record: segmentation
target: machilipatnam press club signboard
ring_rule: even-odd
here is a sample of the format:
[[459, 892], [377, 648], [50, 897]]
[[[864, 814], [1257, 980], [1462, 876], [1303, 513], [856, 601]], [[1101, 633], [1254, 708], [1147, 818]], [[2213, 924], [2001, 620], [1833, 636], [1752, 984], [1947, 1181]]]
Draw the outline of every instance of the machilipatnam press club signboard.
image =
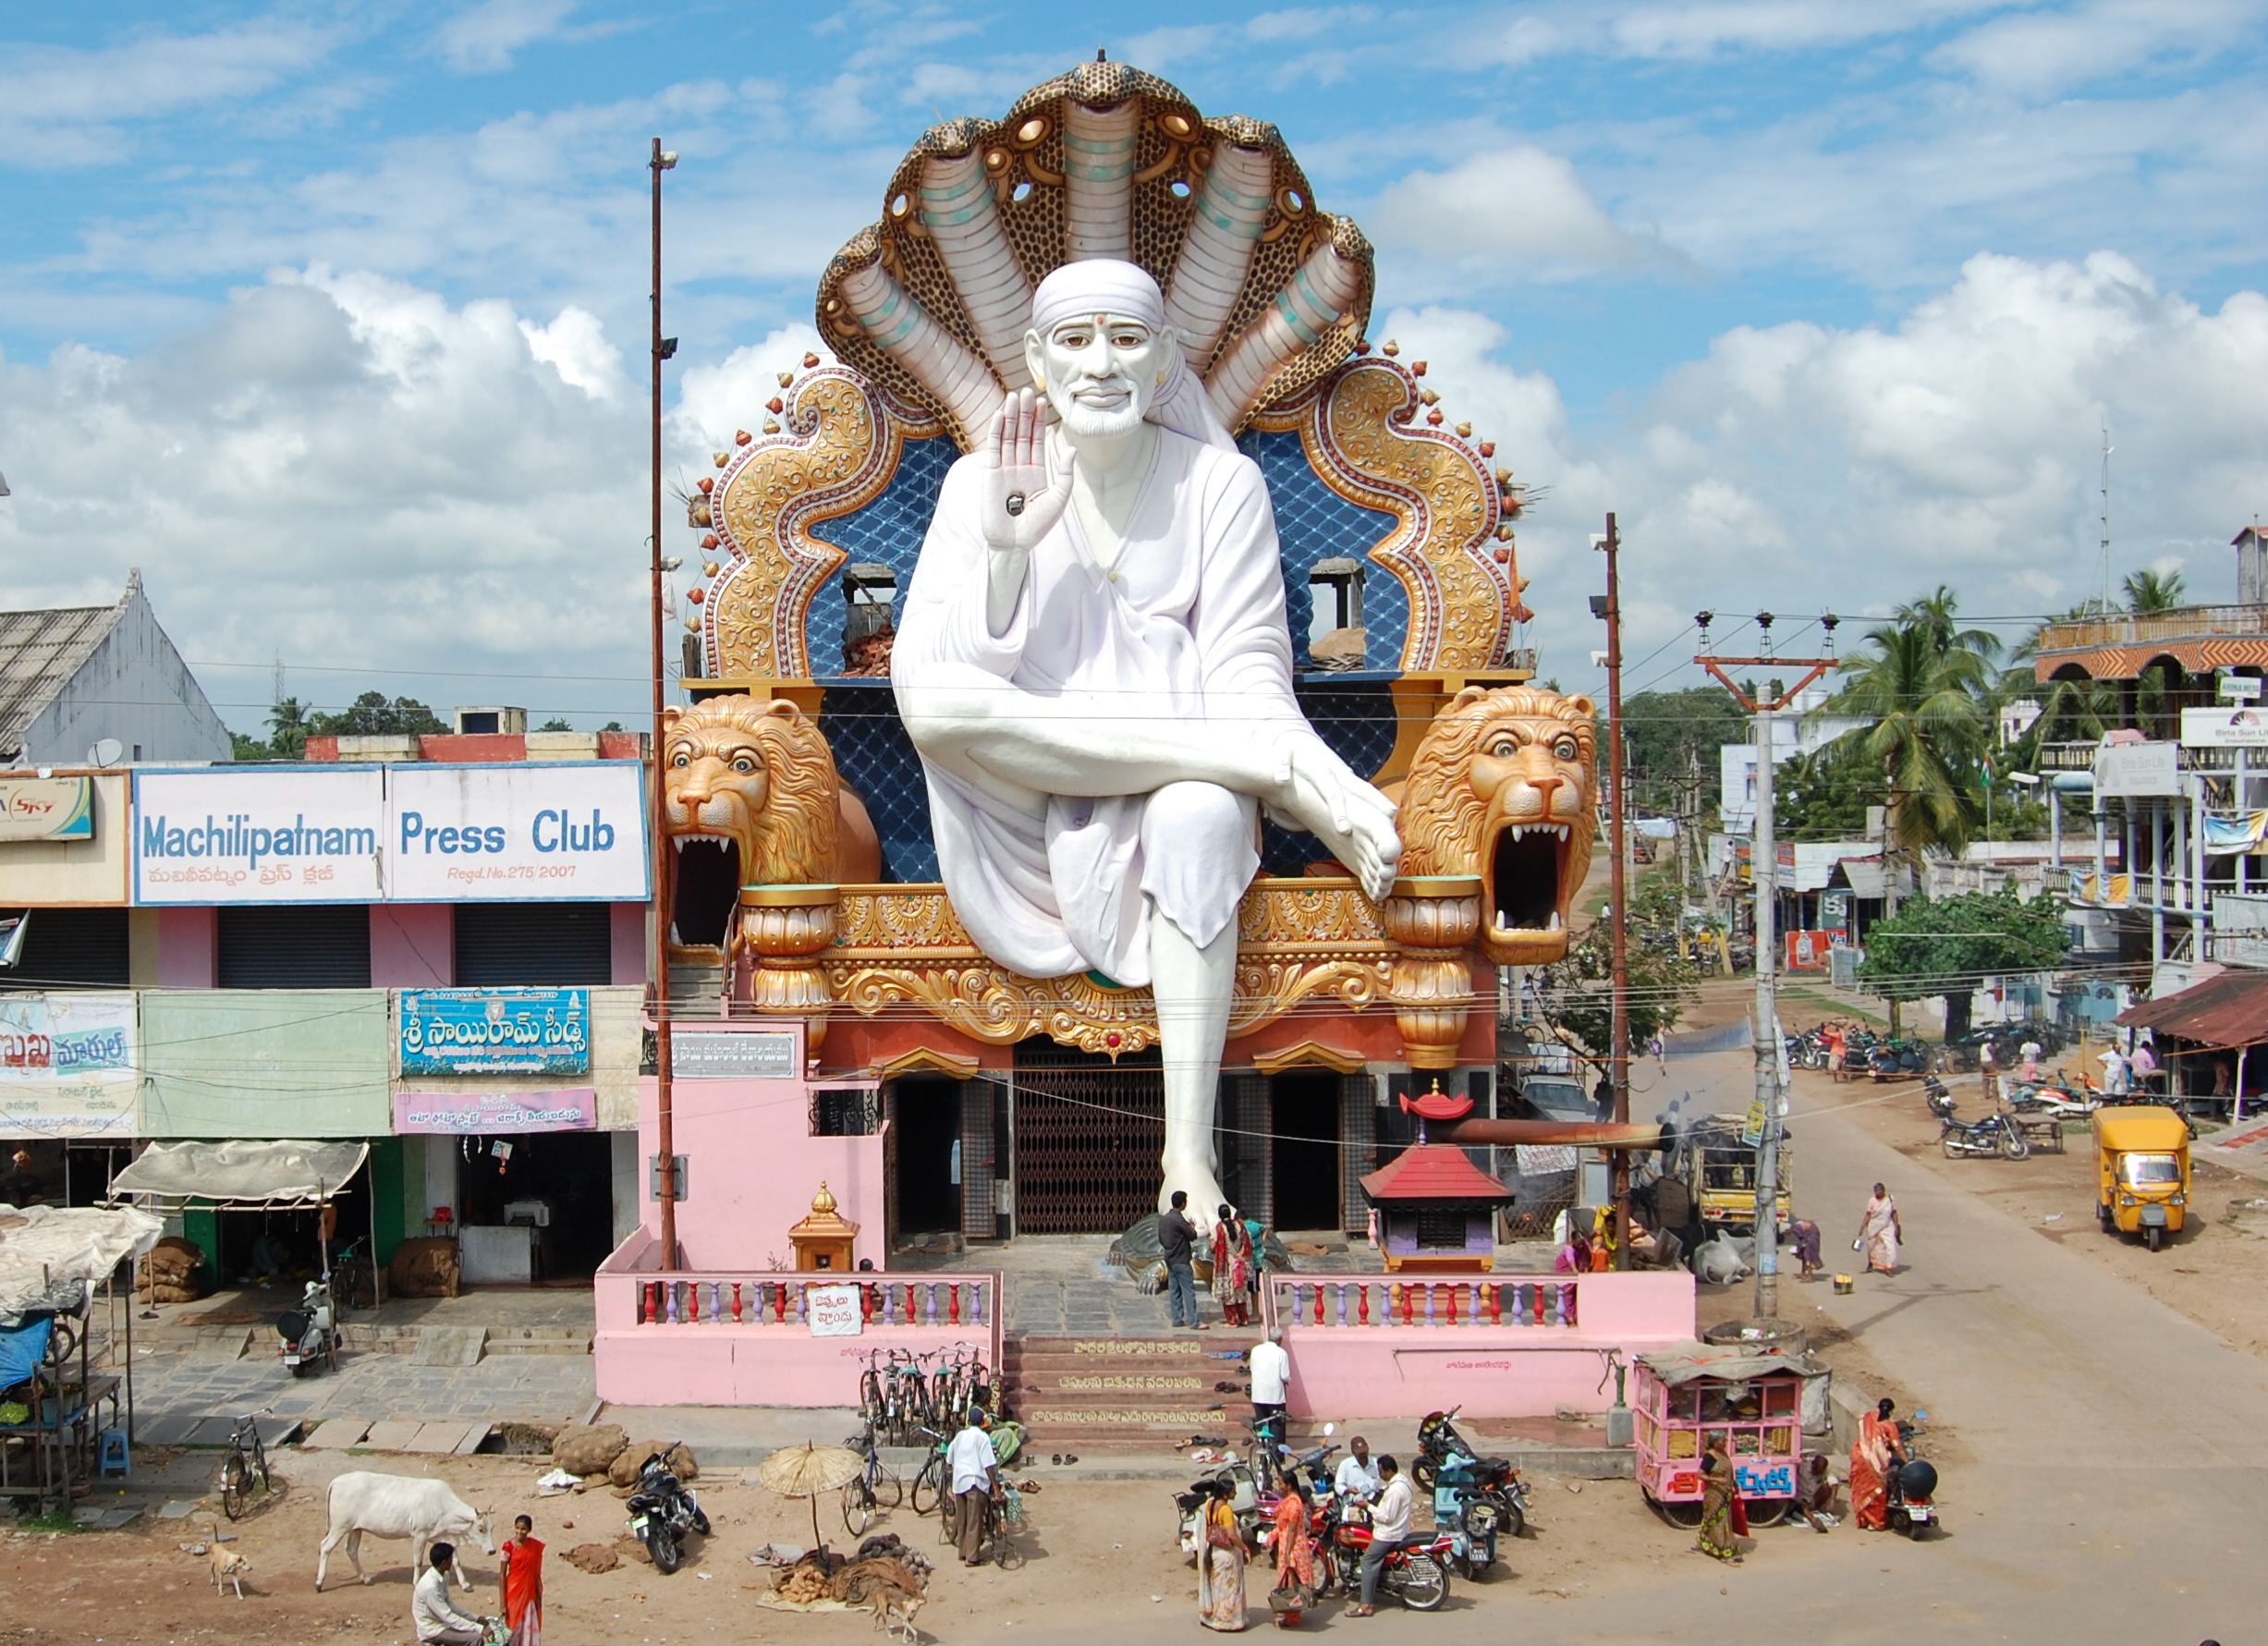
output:
[[579, 763], [265, 769], [255, 767], [137, 773], [134, 786], [133, 899], [147, 906], [303, 902], [644, 901], [649, 895], [642, 774], [635, 762]]

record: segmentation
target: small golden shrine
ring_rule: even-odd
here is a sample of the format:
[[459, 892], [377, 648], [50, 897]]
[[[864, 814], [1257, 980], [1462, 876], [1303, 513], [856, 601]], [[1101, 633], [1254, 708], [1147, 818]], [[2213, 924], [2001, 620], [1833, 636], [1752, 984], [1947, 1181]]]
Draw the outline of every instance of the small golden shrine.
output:
[[846, 1273], [855, 1270], [853, 1246], [860, 1225], [840, 1217], [835, 1200], [823, 1178], [819, 1191], [811, 1203], [811, 1213], [791, 1227], [787, 1234], [793, 1247], [796, 1271]]

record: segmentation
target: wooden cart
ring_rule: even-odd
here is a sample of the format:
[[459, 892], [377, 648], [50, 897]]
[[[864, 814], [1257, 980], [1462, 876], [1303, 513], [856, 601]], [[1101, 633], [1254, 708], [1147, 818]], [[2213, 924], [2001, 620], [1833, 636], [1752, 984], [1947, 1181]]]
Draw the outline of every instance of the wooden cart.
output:
[[1642, 1492], [1657, 1509], [1678, 1525], [1698, 1525], [1703, 1491], [1701, 1459], [1710, 1439], [1723, 1438], [1751, 1526], [1775, 1525], [1794, 1506], [1803, 1466], [1802, 1392], [1807, 1380], [1823, 1375], [1823, 1369], [1807, 1357], [1760, 1353], [1746, 1347], [1713, 1348], [1696, 1343], [1685, 1350], [1640, 1357], [1631, 1399], [1635, 1416], [1636, 1475]]

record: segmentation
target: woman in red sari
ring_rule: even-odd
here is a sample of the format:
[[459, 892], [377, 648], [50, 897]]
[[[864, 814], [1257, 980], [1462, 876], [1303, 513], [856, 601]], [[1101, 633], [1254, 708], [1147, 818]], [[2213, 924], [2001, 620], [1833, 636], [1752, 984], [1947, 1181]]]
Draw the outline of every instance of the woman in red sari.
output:
[[1278, 1573], [1275, 1589], [1294, 1591], [1282, 1610], [1297, 1615], [1311, 1598], [1316, 1583], [1315, 1550], [1310, 1529], [1311, 1506], [1305, 1485], [1296, 1470], [1286, 1469], [1281, 1475], [1280, 1487], [1283, 1494], [1274, 1517], [1270, 1539]]
[[523, 1514], [514, 1520], [515, 1534], [502, 1548], [502, 1585], [506, 1620], [512, 1632], [513, 1646], [540, 1646], [543, 1605], [542, 1561], [545, 1544], [532, 1538], [532, 1520]]
[[1864, 1530], [1884, 1530], [1886, 1526], [1888, 1470], [1906, 1460], [1902, 1440], [1891, 1415], [1895, 1408], [1891, 1399], [1881, 1400], [1875, 1412], [1863, 1414], [1850, 1457], [1849, 1491], [1855, 1522]]

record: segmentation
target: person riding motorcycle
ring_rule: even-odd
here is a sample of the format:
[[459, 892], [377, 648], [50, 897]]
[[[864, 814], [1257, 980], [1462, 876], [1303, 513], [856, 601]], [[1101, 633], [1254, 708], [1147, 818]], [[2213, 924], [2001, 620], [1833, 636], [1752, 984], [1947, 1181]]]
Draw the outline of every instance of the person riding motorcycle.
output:
[[1372, 1540], [1361, 1559], [1360, 1583], [1360, 1603], [1347, 1610], [1346, 1616], [1373, 1616], [1380, 1573], [1389, 1554], [1410, 1545], [1415, 1491], [1391, 1455], [1381, 1455], [1377, 1469], [1384, 1485], [1372, 1517]]

